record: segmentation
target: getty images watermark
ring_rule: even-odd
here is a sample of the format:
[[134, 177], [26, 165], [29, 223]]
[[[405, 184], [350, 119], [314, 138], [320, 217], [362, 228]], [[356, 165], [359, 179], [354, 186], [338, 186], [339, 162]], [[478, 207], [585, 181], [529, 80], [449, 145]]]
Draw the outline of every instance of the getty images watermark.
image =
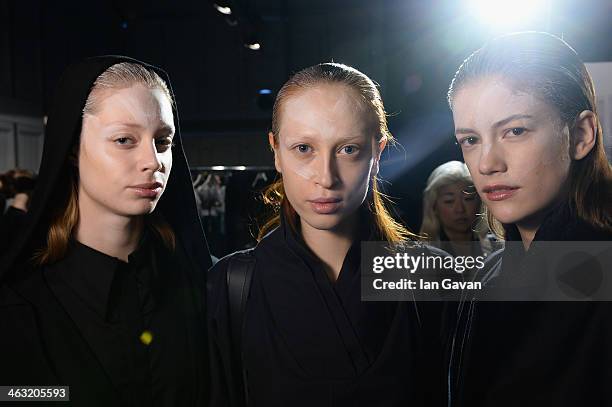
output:
[[[442, 256], [438, 254], [425, 253], [422, 249], [420, 253], [417, 247], [417, 253], [397, 252], [391, 255], [373, 256], [372, 261], [372, 273], [379, 274], [386, 272], [404, 272], [414, 277], [388, 281], [382, 278], [375, 278], [372, 284], [375, 290], [412, 290], [417, 289], [424, 290], [457, 289], [461, 290], [466, 289], [474, 290], [483, 288], [481, 282], [454, 278], [442, 278], [439, 282], [431, 277], [442, 276], [444, 271], [457, 273], [461, 275], [467, 271], [478, 271], [484, 268], [485, 256]], [[417, 271], [423, 272], [430, 271], [428, 275], [417, 275]]]
[[486, 301], [612, 301], [612, 242], [605, 241], [593, 242], [574, 242], [534, 242], [527, 252], [520, 242], [505, 242], [505, 250], [489, 254], [480, 246], [480, 242], [465, 243], [456, 251], [468, 254], [453, 256], [422, 243], [391, 245], [381, 242], [361, 242], [361, 287], [363, 301], [459, 301], [476, 299]]

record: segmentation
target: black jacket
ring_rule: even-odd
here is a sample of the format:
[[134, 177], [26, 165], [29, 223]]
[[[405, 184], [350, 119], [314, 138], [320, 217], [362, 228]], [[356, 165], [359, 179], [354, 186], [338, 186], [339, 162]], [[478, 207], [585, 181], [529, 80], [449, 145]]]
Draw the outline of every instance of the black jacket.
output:
[[[262, 240], [253, 251], [256, 262], [241, 336], [243, 363], [251, 406], [406, 406], [437, 405], [442, 394], [441, 384], [434, 376], [439, 365], [439, 343], [425, 334], [422, 325], [424, 317], [414, 302], [361, 302], [360, 240], [353, 244], [345, 258], [338, 280], [331, 282], [319, 261], [309, 250], [299, 235], [283, 221], [281, 225]], [[212, 406], [244, 406], [242, 372], [233, 365], [236, 351], [232, 346], [226, 275], [230, 255], [215, 265], [209, 273], [209, 318], [211, 342], [212, 380]], [[361, 240], [369, 240], [366, 231]], [[443, 252], [432, 249], [437, 255]]]
[[[480, 406], [604, 406], [612, 403], [612, 307], [611, 302], [554, 302], [534, 301], [491, 302], [475, 296], [460, 305], [460, 316], [452, 342], [452, 357], [448, 372], [449, 377], [451, 405], [475, 407]], [[594, 228], [577, 218], [566, 204], [561, 204], [550, 211], [537, 233], [530, 249], [524, 252], [521, 245], [510, 244], [510, 248], [490, 256], [483, 279], [487, 287], [513, 286], [520, 291], [541, 286], [544, 263], [554, 261], [561, 253], [542, 248], [547, 246], [538, 243], [548, 241], [568, 242], [575, 241], [611, 241], [612, 234]], [[508, 225], [507, 240], [511, 242], [521, 241], [515, 225]]]
[[[65, 182], [67, 171], [71, 170], [68, 157], [81, 129], [82, 109], [95, 79], [111, 65], [121, 62], [143, 63], [126, 57], [108, 56], [87, 59], [68, 68], [62, 78], [49, 115], [40, 173], [26, 222], [0, 264], [0, 383], [4, 385], [70, 385], [71, 404], [82, 406], [137, 405], [203, 405], [207, 399], [208, 368], [205, 311], [205, 272], [212, 264], [197, 213], [189, 171], [182, 147], [178, 122], [178, 111], [174, 110], [175, 128], [172, 169], [167, 187], [154, 212], [168, 223], [175, 233], [177, 246], [174, 252], [168, 251], [153, 234], [140, 245], [127, 264], [74, 242], [63, 259], [51, 265], [40, 267], [31, 262], [32, 255], [44, 245], [51, 217], [58, 204], [56, 193]], [[167, 75], [160, 69], [148, 66], [157, 72], [171, 88]], [[135, 264], [133, 256], [141, 257]]]

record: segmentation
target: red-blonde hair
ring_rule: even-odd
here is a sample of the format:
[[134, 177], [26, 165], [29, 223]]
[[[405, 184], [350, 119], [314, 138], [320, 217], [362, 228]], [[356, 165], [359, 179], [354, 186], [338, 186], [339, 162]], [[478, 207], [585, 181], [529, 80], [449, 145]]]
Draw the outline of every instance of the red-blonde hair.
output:
[[[340, 84], [354, 90], [360, 102], [364, 107], [373, 125], [373, 129], [378, 141], [386, 139], [388, 144], [392, 144], [395, 140], [388, 129], [385, 110], [378, 88], [370, 78], [361, 72], [351, 67], [336, 63], [323, 63], [302, 70], [293, 75], [282, 87], [278, 93], [274, 104], [272, 116], [272, 133], [276, 142], [278, 142], [283, 105], [287, 99], [305, 89], [311, 88], [321, 84]], [[374, 178], [372, 184], [372, 192], [367, 199], [367, 204], [380, 239], [393, 243], [398, 243], [417, 236], [392, 217], [385, 203], [386, 197], [379, 189], [378, 179]], [[286, 197], [284, 189], [282, 176], [263, 191], [263, 201], [272, 208], [272, 215], [265, 221], [258, 234], [258, 241], [280, 223], [280, 216], [282, 212], [290, 227], [297, 231], [297, 214]]]

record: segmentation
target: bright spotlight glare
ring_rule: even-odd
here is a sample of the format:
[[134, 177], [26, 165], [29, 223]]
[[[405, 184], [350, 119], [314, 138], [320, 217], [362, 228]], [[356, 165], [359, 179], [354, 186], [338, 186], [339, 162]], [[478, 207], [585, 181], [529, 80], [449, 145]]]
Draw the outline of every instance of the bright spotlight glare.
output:
[[530, 20], [542, 13], [547, 3], [547, 0], [468, 0], [472, 13], [478, 16], [481, 21], [490, 25], [505, 26], [520, 24], [526, 20]]
[[215, 3], [213, 6], [214, 6], [216, 10], [222, 14], [227, 15], [231, 15], [232, 13], [232, 11], [230, 7], [227, 7], [221, 6]]
[[246, 47], [252, 50], [259, 50], [261, 47], [262, 46], [258, 43], [252, 43], [248, 44], [245, 44]]
[[211, 169], [214, 170], [225, 170], [225, 166], [217, 165], [216, 166], [212, 166]]

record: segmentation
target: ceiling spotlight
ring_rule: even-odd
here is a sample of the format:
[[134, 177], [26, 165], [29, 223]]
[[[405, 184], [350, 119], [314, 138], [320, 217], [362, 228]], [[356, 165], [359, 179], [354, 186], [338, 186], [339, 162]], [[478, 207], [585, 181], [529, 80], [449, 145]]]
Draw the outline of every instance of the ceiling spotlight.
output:
[[216, 10], [220, 13], [224, 15], [231, 15], [232, 13], [232, 11], [230, 7], [228, 6], [221, 6], [215, 3], [213, 5]]
[[255, 42], [256, 43], [249, 43], [245, 44], [245, 48], [246, 47], [252, 50], [259, 50], [261, 49], [261, 45], [259, 43]]
[[514, 25], [518, 22], [530, 21], [542, 15], [549, 5], [549, 0], [468, 0], [468, 4], [473, 14], [477, 16], [483, 23], [495, 26], [509, 26]]

